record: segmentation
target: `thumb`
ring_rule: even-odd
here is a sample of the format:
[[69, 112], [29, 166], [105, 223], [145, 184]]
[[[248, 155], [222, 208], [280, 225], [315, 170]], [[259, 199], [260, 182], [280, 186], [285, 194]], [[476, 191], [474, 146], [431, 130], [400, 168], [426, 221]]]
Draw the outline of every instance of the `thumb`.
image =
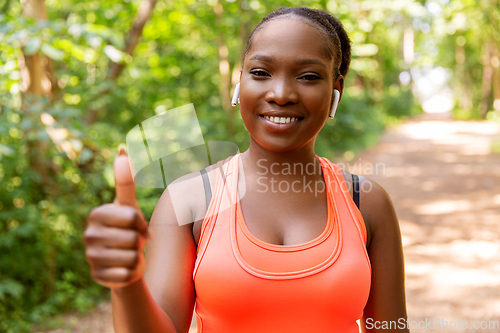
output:
[[136, 189], [131, 170], [128, 155], [123, 147], [119, 150], [119, 155], [115, 158], [114, 165], [115, 187], [116, 198], [115, 200], [119, 205], [135, 207], [139, 214], [140, 221], [139, 224], [139, 230], [145, 233], [147, 239], [152, 239], [153, 235], [149, 230], [148, 225], [138, 204], [136, 194]]
[[120, 148], [119, 155], [115, 158], [114, 165], [115, 186], [116, 200], [120, 205], [131, 206], [139, 209], [136, 197], [136, 188], [133, 179], [128, 156], [124, 148]]

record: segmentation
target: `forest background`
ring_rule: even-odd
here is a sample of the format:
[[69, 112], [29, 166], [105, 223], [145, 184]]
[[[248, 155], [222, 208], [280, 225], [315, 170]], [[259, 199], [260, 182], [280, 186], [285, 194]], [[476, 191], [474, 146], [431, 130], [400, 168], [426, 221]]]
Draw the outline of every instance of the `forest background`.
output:
[[[317, 142], [317, 154], [333, 159], [352, 160], [360, 150], [375, 144], [384, 127], [421, 112], [411, 79], [415, 69], [442, 66], [448, 74], [448, 83], [455, 95], [453, 116], [463, 119], [500, 119], [500, 0], [422, 0], [366, 1], [356, 0], [322, 1], [212, 0], [102, 0], [98, 1], [52, 0], [0, 0], [0, 332], [30, 332], [33, 324], [42, 322], [53, 315], [72, 310], [85, 313], [109, 296], [109, 291], [93, 282], [86, 262], [82, 237], [89, 211], [94, 207], [114, 200], [113, 160], [128, 131], [146, 119], [181, 105], [193, 103], [205, 140], [232, 141], [243, 151], [248, 147], [249, 138], [237, 108], [230, 108], [230, 97], [238, 80], [242, 53], [251, 30], [268, 13], [283, 6], [304, 6], [328, 10], [342, 21], [353, 42], [353, 58], [344, 96], [335, 119], [327, 123]], [[149, 218], [162, 190], [141, 188], [138, 193], [140, 205]]]

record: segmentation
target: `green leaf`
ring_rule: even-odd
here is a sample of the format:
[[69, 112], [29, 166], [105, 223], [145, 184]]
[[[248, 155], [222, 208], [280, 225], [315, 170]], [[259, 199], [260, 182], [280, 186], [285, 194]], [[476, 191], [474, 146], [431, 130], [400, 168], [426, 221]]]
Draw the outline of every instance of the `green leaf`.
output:
[[93, 156], [94, 155], [92, 151], [93, 150], [87, 149], [89, 148], [84, 148], [81, 153], [80, 160], [81, 163], [85, 163], [89, 161]]
[[114, 177], [113, 167], [109, 165], [104, 166], [104, 170], [103, 174], [106, 181], [109, 187], [113, 188], [115, 186], [115, 182]]
[[46, 43], [43, 43], [41, 47], [41, 50], [45, 55], [54, 60], [59, 61], [63, 59], [64, 54], [62, 51], [55, 48], [51, 45]]
[[104, 52], [112, 61], [116, 63], [120, 63], [124, 62], [125, 54], [121, 51], [115, 48], [114, 46], [110, 45], [106, 45], [104, 48]]
[[6, 145], [0, 144], [0, 157], [1, 155], [12, 156], [14, 154], [14, 150], [10, 147]]
[[84, 61], [85, 54], [85, 50], [80, 46], [79, 45], [75, 45], [73, 42], [68, 39], [60, 39], [54, 42], [54, 46], [58, 48], [59, 49], [71, 54], [72, 55], [77, 59], [81, 61]]
[[22, 284], [11, 279], [5, 279], [7, 280], [0, 281], [0, 300], [4, 299], [5, 295], [9, 295], [13, 297], [14, 298], [18, 298], [23, 294], [24, 290], [24, 288]]
[[119, 48], [123, 48], [124, 44], [123, 40], [120, 35], [111, 29], [107, 27], [102, 25], [90, 24], [86, 24], [85, 26], [86, 32], [90, 35], [96, 35], [101, 37], [109, 41], [114, 45]]
[[40, 48], [40, 47], [42, 44], [42, 39], [39, 37], [31, 37], [33, 38], [29, 38], [25, 45], [24, 54], [29, 56], [34, 54], [37, 53]]
[[377, 54], [378, 50], [378, 49], [377, 45], [373, 44], [360, 44], [358, 45], [353, 45], [352, 49], [352, 53], [354, 56], [363, 57], [373, 56], [373, 55]]
[[[11, 24], [3, 24], [1, 25], [0, 26], [0, 34], [4, 35], [9, 33], [10, 32], [14, 29], [14, 26]], [[0, 15], [0, 22], [4, 20], [2, 18]]]
[[20, 125], [21, 127], [21, 129], [25, 130], [29, 129], [33, 127], [33, 122], [28, 118], [24, 118], [26, 119], [23, 119]]

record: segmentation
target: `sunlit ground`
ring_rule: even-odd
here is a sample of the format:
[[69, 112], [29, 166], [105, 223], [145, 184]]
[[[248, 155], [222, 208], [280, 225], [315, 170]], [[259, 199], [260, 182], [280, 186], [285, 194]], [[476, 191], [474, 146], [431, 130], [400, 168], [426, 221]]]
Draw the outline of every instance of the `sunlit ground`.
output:
[[[470, 326], [475, 321], [500, 321], [500, 155], [491, 154], [491, 141], [500, 130], [499, 125], [491, 123], [450, 121], [436, 114], [426, 114], [421, 117], [392, 129], [383, 138], [381, 143], [373, 150], [362, 154], [357, 169], [363, 168], [371, 173], [367, 167], [369, 162], [385, 163], [385, 170], [379, 167], [379, 174], [369, 176], [385, 188], [392, 197], [401, 224], [406, 262], [407, 303], [410, 320], [415, 321], [438, 318], [442, 321], [467, 321]], [[462, 329], [448, 329], [439, 327], [438, 332], [466, 332]], [[486, 332], [500, 332], [496, 329], [490, 328], [467, 331]], [[430, 329], [412, 329], [412, 332], [426, 332]]]

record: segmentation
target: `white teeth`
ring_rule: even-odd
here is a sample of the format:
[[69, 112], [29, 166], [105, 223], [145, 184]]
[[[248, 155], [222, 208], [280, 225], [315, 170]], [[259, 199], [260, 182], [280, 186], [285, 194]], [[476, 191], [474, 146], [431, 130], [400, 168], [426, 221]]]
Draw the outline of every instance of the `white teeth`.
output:
[[280, 117], [268, 116], [264, 116], [264, 118], [268, 120], [277, 124], [293, 123], [294, 122], [298, 120], [298, 118], [294, 117]]

